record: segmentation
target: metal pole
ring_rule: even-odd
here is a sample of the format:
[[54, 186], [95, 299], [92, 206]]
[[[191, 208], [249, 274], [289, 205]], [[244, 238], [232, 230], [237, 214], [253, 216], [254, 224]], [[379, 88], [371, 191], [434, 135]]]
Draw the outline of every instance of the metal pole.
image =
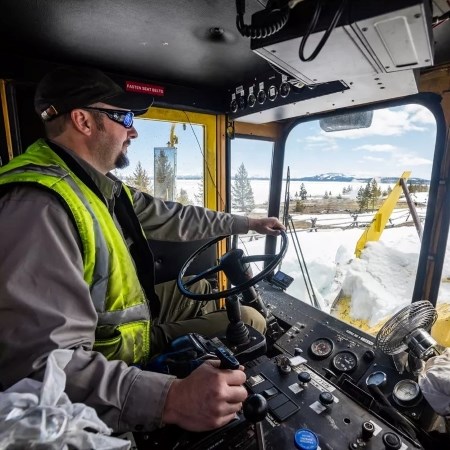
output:
[[400, 178], [400, 183], [402, 188], [412, 217], [417, 231], [419, 236], [420, 241], [422, 241], [423, 231], [423, 229], [419, 219], [415, 205], [412, 201], [411, 198], [409, 191], [404, 178]]

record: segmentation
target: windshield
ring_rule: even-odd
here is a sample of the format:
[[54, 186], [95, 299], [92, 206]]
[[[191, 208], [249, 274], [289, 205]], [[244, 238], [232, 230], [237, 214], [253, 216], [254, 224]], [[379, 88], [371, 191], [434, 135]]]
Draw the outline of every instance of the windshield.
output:
[[[327, 132], [320, 125], [319, 120], [304, 122], [294, 128], [287, 139], [284, 166], [284, 184], [281, 199], [280, 217], [286, 216], [290, 227], [290, 247], [280, 270], [294, 279], [287, 293], [353, 324], [374, 335], [388, 317], [411, 302], [414, 286], [421, 243], [420, 235], [424, 225], [436, 137], [436, 122], [430, 111], [421, 105], [409, 105], [375, 110], [369, 127]], [[270, 181], [262, 169], [265, 154], [249, 146], [243, 158], [241, 149], [243, 142], [232, 143], [232, 177], [245, 178], [249, 184], [253, 200], [245, 207], [234, 202], [233, 212], [253, 216], [267, 212], [267, 203]], [[450, 286], [449, 247], [446, 256], [438, 302], [444, 304], [450, 303]], [[241, 245], [250, 254], [264, 254], [264, 243], [255, 236], [241, 238]], [[244, 162], [245, 173], [239, 173], [240, 161]], [[407, 190], [400, 186], [402, 177]], [[254, 273], [261, 268], [254, 267]]]

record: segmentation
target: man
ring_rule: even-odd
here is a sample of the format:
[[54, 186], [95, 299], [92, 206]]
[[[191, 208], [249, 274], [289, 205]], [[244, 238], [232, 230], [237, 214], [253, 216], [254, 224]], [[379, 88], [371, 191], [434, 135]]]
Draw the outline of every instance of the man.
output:
[[[66, 391], [73, 402], [82, 402], [95, 408], [101, 419], [116, 431], [151, 430], [163, 424], [176, 424], [186, 429], [198, 431], [212, 429], [226, 424], [240, 408], [247, 394], [243, 384], [246, 376], [242, 371], [220, 370], [216, 362], [205, 363], [183, 380], [166, 375], [141, 370], [151, 356], [161, 351], [170, 340], [189, 331], [211, 334], [224, 329], [227, 323], [225, 312], [221, 311], [205, 315], [198, 303], [185, 299], [173, 306], [165, 293], [158, 299], [153, 280], [153, 259], [146, 243], [147, 238], [174, 240], [193, 240], [246, 232], [251, 229], [261, 233], [277, 235], [282, 225], [276, 218], [253, 219], [162, 201], [127, 187], [108, 172], [125, 166], [127, 150], [137, 133], [133, 126], [133, 115], [143, 115], [150, 105], [148, 97], [126, 93], [100, 71], [67, 67], [50, 72], [38, 85], [34, 107], [44, 123], [47, 138], [36, 141], [24, 153], [0, 169], [0, 313], [0, 389], [5, 389], [24, 377], [41, 378], [48, 354], [57, 347], [74, 349], [73, 357], [65, 369], [67, 376]], [[264, 330], [263, 318], [253, 308], [243, 308], [244, 321]]]

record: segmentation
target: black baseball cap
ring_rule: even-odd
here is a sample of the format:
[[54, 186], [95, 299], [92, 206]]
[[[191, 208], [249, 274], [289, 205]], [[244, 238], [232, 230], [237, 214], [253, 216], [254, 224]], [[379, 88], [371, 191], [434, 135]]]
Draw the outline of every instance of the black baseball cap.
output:
[[91, 105], [97, 102], [102, 102], [118, 108], [130, 110], [137, 116], [144, 114], [153, 103], [153, 96], [125, 92], [117, 83], [97, 69], [66, 66], [58, 68], [48, 73], [38, 84], [34, 100], [35, 110], [43, 121], [48, 121], [62, 114], [69, 112], [73, 109]]

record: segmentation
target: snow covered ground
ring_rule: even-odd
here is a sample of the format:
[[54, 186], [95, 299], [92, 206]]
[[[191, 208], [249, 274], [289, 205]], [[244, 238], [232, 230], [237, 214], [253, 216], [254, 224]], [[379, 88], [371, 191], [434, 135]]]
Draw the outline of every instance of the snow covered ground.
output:
[[[370, 223], [373, 217], [372, 213], [358, 214], [359, 228], [352, 228], [353, 217], [350, 213], [321, 214], [317, 215], [317, 226], [327, 226], [315, 232], [298, 229], [297, 234], [318, 301], [325, 311], [329, 311], [334, 301], [341, 290], [352, 299], [351, 312], [353, 317], [367, 320], [371, 326], [410, 303], [414, 286], [420, 248], [420, 241], [406, 209], [393, 210], [388, 227], [383, 232], [380, 241], [369, 243], [359, 259], [354, 256], [355, 246], [364, 230], [364, 224]], [[281, 270], [294, 278], [293, 283], [286, 292], [302, 301], [310, 302], [292, 240], [290, 235], [290, 245]], [[362, 183], [324, 182], [309, 182], [304, 184], [310, 195], [319, 198], [327, 191], [336, 196], [350, 183], [353, 188], [351, 195], [355, 196]], [[267, 214], [267, 210], [264, 204], [268, 200], [269, 184], [268, 180], [251, 180], [257, 208], [252, 213]], [[264, 254], [264, 239], [251, 240], [241, 235], [241, 243], [249, 254]], [[413, 199], [418, 202], [417, 210], [419, 217], [424, 220], [426, 211], [427, 193], [417, 193]], [[450, 282], [441, 282], [438, 301], [450, 304]], [[442, 279], [450, 278], [450, 240], [448, 241]], [[192, 195], [197, 192], [198, 180], [183, 180], [183, 187]], [[293, 214], [293, 221], [302, 220], [310, 223], [312, 214]], [[381, 189], [386, 190], [389, 185], [382, 184]], [[407, 218], [411, 226], [404, 226]], [[254, 267], [254, 272], [258, 271], [258, 267]]]
[[[386, 316], [390, 316], [403, 307], [410, 303], [416, 275], [420, 244], [416, 229], [412, 226], [403, 226], [384, 230], [380, 241], [368, 243], [360, 259], [354, 257], [355, 246], [362, 233], [362, 229], [331, 229], [314, 232], [298, 232], [297, 234], [316, 296], [324, 311], [329, 311], [333, 302], [341, 290], [352, 299], [351, 317], [368, 320], [370, 326], [374, 325]], [[281, 270], [294, 278], [293, 283], [286, 292], [302, 301], [310, 302], [290, 234], [290, 243], [287, 254], [283, 261]], [[243, 244], [248, 254], [264, 254], [264, 238], [248, 241], [243, 237]], [[441, 283], [438, 302], [450, 303], [450, 283]], [[442, 278], [450, 277], [450, 242], [447, 246], [447, 255]]]

